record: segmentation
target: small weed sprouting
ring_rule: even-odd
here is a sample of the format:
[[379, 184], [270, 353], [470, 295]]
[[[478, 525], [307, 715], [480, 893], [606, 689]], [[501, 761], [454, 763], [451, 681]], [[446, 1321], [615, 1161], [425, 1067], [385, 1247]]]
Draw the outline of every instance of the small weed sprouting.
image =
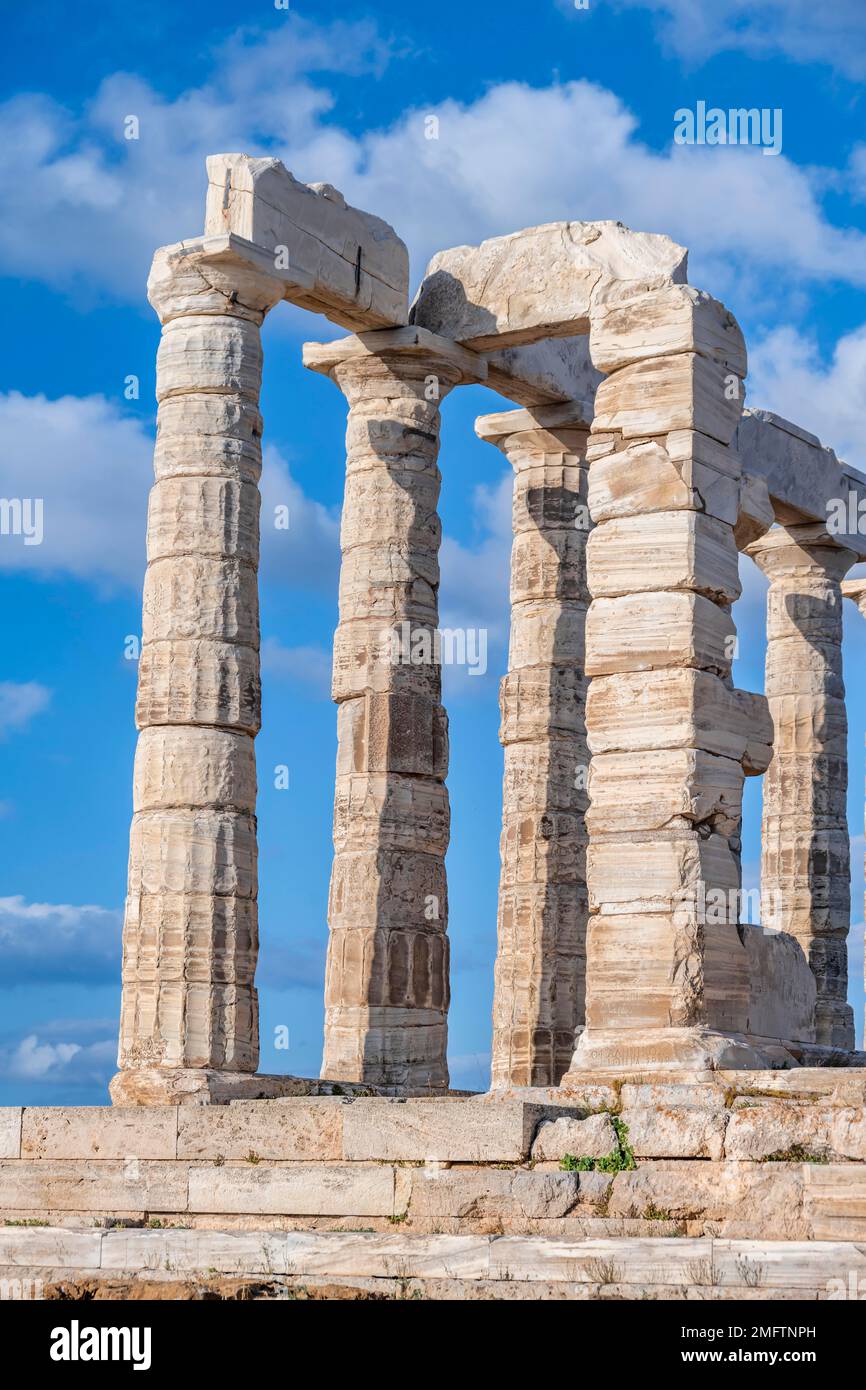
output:
[[601, 1158], [577, 1157], [567, 1153], [559, 1163], [562, 1171], [577, 1172], [597, 1171], [610, 1174], [634, 1170], [637, 1166], [632, 1148], [628, 1141], [628, 1126], [620, 1117], [611, 1114], [609, 1118], [616, 1134], [617, 1145], [609, 1154]]

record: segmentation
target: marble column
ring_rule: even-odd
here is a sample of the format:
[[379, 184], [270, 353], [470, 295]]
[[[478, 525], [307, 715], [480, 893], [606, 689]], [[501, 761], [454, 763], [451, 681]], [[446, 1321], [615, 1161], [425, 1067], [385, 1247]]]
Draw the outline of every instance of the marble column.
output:
[[338, 744], [334, 822], [334, 857], [330, 890], [323, 1078], [371, 1083], [397, 1092], [428, 1094], [448, 1089], [446, 1053], [449, 976], [445, 858], [449, 835], [447, 716], [441, 702], [438, 601], [440, 536], [438, 451], [441, 401], [458, 382], [475, 377], [475, 355], [422, 329], [409, 328], [364, 334], [333, 343], [304, 345], [304, 364], [331, 377], [349, 403], [338, 625], [334, 640], [333, 697], [338, 706]]
[[866, 578], [862, 577], [843, 581], [841, 587], [843, 596], [851, 599], [856, 605], [861, 615], [866, 619]]
[[501, 449], [515, 470], [510, 592], [511, 618], [508, 670], [499, 688], [504, 766], [498, 929], [493, 1016], [492, 1087], [557, 1085], [571, 1063], [577, 1028], [583, 1023], [587, 905], [585, 879], [587, 785], [589, 764], [585, 727], [584, 633], [588, 601], [585, 556], [589, 525], [585, 454], [591, 408], [576, 402], [480, 417], [475, 432]]
[[689, 286], [665, 284], [650, 290], [623, 284], [597, 299], [589, 343], [594, 365], [608, 374], [598, 389], [588, 457], [591, 530], [587, 551], [587, 579], [592, 599], [586, 624], [587, 734], [590, 751], [586, 1023], [566, 1082], [588, 1070], [635, 1066], [647, 1070], [761, 1065], [761, 1057], [746, 1040], [749, 1008], [748, 956], [739, 925], [742, 784], [745, 772], [756, 769], [754, 743], [766, 733], [765, 702], [731, 687], [736, 632], [730, 609], [740, 590], [735, 529], [740, 509], [741, 464], [731, 444], [740, 415], [746, 352], [738, 325], [723, 305]]
[[258, 403], [262, 364], [260, 326], [266, 312], [284, 293], [279, 282], [223, 251], [216, 257], [183, 244], [157, 251], [147, 289], [163, 327], [157, 362], [158, 428], [149, 512], [136, 721], [138, 728], [123, 954], [119, 1067], [110, 1089], [114, 1103], [164, 1103], [213, 1098], [238, 1075], [255, 1072], [258, 1060], [257, 998], [254, 983], [257, 950], [256, 777], [253, 741], [260, 725], [258, 575], [261, 424]]
[[835, 543], [821, 525], [778, 526], [746, 550], [770, 580], [767, 608], [766, 692], [775, 729], [774, 754], [764, 782], [761, 882], [761, 922], [796, 938], [816, 980], [815, 1043], [829, 1047], [854, 1048], [853, 1012], [847, 1001], [847, 941], [850, 919], [850, 851], [846, 809], [847, 781], [847, 719], [842, 668], [842, 578], [858, 556]]

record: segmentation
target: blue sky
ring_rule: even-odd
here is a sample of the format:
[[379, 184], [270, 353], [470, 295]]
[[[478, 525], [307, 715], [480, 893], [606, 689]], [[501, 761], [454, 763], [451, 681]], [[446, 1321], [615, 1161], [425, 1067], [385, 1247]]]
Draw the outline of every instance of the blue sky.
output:
[[[46, 534], [40, 547], [0, 535], [3, 642], [0, 648], [0, 1103], [100, 1103], [114, 1068], [120, 923], [130, 818], [135, 662], [125, 658], [126, 639], [139, 633], [158, 325], [143, 292], [152, 249], [202, 230], [205, 154], [222, 150], [278, 154], [300, 179], [335, 183], [354, 203], [389, 219], [409, 244], [414, 285], [433, 250], [549, 220], [615, 218], [690, 246], [690, 280], [725, 301], [742, 323], [750, 349], [749, 399], [810, 427], [850, 462], [866, 468], [866, 13], [861, 0], [736, 0], [712, 8], [684, 0], [537, 0], [533, 3], [342, 4], [184, 3], [46, 1], [2, 8], [9, 84], [0, 103], [0, 145], [5, 209], [0, 230], [0, 277], [9, 326], [2, 341], [0, 496], [44, 497]], [[259, 739], [262, 1068], [315, 1076], [319, 1065], [335, 728], [327, 677], [336, 601], [345, 404], [335, 387], [300, 366], [300, 343], [337, 336], [326, 320], [283, 305], [265, 324], [265, 505], [290, 504], [290, 532], [265, 531], [263, 546], [264, 727]], [[502, 455], [473, 436], [474, 416], [505, 404], [482, 387], [456, 391], [443, 407], [443, 623], [489, 629], [489, 674], [445, 671], [452, 735], [453, 842], [448, 858], [453, 958], [452, 1078], [476, 1088], [487, 1084], [497, 884], [501, 762], [496, 694], [505, 659], [511, 484]], [[849, 604], [845, 652], [851, 728], [849, 814], [854, 854], [852, 996], [862, 1037], [865, 623]], [[674, 146], [674, 111], [697, 104], [781, 108], [784, 144], [778, 158], [747, 148]], [[738, 684], [763, 688], [763, 580], [744, 560]], [[757, 882], [760, 787], [750, 785], [744, 853], [747, 886]], [[275, 765], [290, 766], [289, 790], [273, 788]], [[439, 141], [424, 141], [424, 118], [439, 116]], [[138, 115], [140, 139], [123, 139], [124, 117]], [[278, 1025], [289, 1026], [289, 1052], [271, 1044]], [[139, 378], [139, 399], [124, 398], [127, 377]]]

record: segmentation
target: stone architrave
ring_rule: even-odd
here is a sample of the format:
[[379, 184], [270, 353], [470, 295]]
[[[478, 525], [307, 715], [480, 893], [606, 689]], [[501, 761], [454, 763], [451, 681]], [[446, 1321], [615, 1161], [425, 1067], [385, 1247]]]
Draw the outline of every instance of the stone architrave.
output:
[[741, 804], [743, 776], [766, 769], [771, 734], [765, 700], [731, 688], [735, 633], [730, 607], [740, 592], [735, 531], [741, 512], [741, 462], [730, 444], [739, 420], [746, 359], [741, 330], [721, 304], [689, 286], [672, 284], [642, 291], [615, 285], [595, 300], [590, 340], [593, 363], [609, 374], [597, 391], [589, 451], [589, 503], [593, 524], [587, 548], [588, 585], [592, 598], [586, 624], [587, 734], [590, 751], [586, 1024], [567, 1081], [588, 1069], [638, 1065], [646, 1070], [761, 1065], [761, 1057], [745, 1038], [749, 1014], [748, 954], [739, 929]]
[[474, 354], [422, 330], [413, 328], [366, 334], [332, 343], [304, 345], [304, 365], [329, 376], [345, 394], [349, 407], [338, 626], [334, 640], [333, 697], [338, 705], [338, 745], [334, 825], [334, 856], [330, 893], [323, 1078], [363, 1082], [403, 1092], [434, 1093], [448, 1088], [446, 1054], [449, 971], [445, 858], [449, 835], [447, 716], [442, 706], [438, 618], [440, 522], [437, 509], [441, 478], [437, 465], [441, 400], [460, 381], [483, 379], [485, 366]]
[[136, 720], [138, 729], [123, 955], [119, 1070], [110, 1088], [117, 1104], [160, 1103], [211, 1097], [232, 1074], [255, 1072], [258, 1060], [257, 996], [254, 984], [257, 950], [256, 777], [253, 741], [260, 725], [258, 562], [262, 422], [258, 407], [262, 360], [259, 325], [282, 293], [281, 283], [223, 251], [213, 259], [200, 247], [181, 244], [157, 251], [148, 284], [149, 298], [163, 325], [157, 361], [158, 428], [148, 517], [147, 554]]
[[580, 402], [484, 416], [476, 420], [476, 433], [500, 448], [515, 470], [510, 594], [511, 622], [508, 671], [499, 688], [504, 766], [498, 931], [493, 1014], [492, 1087], [557, 1085], [571, 1063], [576, 1029], [583, 1024], [587, 904], [585, 878], [587, 788], [589, 761], [585, 731], [584, 633], [588, 603], [585, 555], [589, 524], [585, 454], [592, 409]]
[[[459, 246], [438, 252], [429, 263], [411, 310], [411, 322], [482, 352], [498, 353], [501, 349], [587, 333], [595, 305], [611, 287], [629, 286], [632, 294], [645, 292], [649, 286], [686, 281], [687, 251], [664, 235], [633, 231], [614, 221], [581, 222], [572, 221], [545, 224], [484, 241], [478, 246]], [[609, 370], [599, 361], [593, 362], [597, 370]]]
[[307, 185], [295, 179], [278, 159], [232, 153], [210, 156], [207, 161], [208, 186], [204, 237], [213, 245], [229, 240], [248, 256], [259, 252], [271, 272], [282, 282], [285, 298], [321, 314], [353, 332], [405, 325], [408, 318], [409, 251], [391, 226], [382, 219], [348, 205], [342, 194], [329, 183]]
[[764, 925], [794, 936], [815, 977], [817, 989], [814, 1041], [821, 1046], [852, 1048], [854, 1043], [853, 1013], [847, 1002], [847, 941], [850, 918], [850, 851], [847, 821], [847, 720], [842, 665], [842, 577], [857, 559], [852, 552], [836, 544], [821, 525], [777, 526], [746, 549], [770, 581], [767, 604], [766, 692], [775, 730], [773, 757], [764, 781], [761, 880], [761, 917]]

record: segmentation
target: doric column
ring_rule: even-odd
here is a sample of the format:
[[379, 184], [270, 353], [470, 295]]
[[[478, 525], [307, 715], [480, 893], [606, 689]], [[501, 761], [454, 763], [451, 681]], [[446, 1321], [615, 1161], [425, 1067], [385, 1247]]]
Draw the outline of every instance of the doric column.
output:
[[136, 721], [140, 732], [136, 754], [128, 888], [123, 940], [123, 981], [119, 1067], [110, 1090], [115, 1103], [163, 1103], [213, 1097], [227, 1074], [255, 1072], [258, 1060], [258, 1019], [254, 975], [257, 955], [256, 780], [253, 741], [260, 724], [258, 569], [261, 418], [257, 409], [262, 365], [259, 324], [284, 291], [278, 282], [240, 262], [227, 250], [209, 256], [198, 243], [157, 251], [147, 290], [164, 326], [157, 359], [158, 428], [148, 520], [147, 555]]
[[841, 585], [843, 596], [851, 599], [857, 606], [862, 616], [866, 619], [866, 578], [862, 577], [843, 581]]
[[842, 666], [842, 578], [858, 556], [833, 542], [822, 525], [778, 526], [746, 549], [768, 578], [766, 691], [775, 730], [773, 758], [764, 781], [761, 886], [761, 922], [796, 937], [811, 968], [817, 987], [814, 1041], [822, 1046], [854, 1047], [853, 1011], [847, 1002], [847, 941], [850, 919], [850, 851], [846, 810], [847, 778], [847, 721]]
[[442, 706], [438, 632], [439, 545], [439, 405], [454, 384], [479, 376], [474, 355], [422, 329], [408, 328], [366, 334], [332, 343], [304, 345], [304, 364], [329, 376], [344, 391], [349, 407], [338, 626], [334, 640], [333, 697], [338, 705], [338, 745], [334, 824], [335, 853], [330, 888], [323, 1076], [422, 1094], [447, 1088], [446, 1040], [449, 985], [445, 856], [449, 835], [447, 716]]
[[593, 525], [586, 552], [591, 603], [586, 627], [587, 731], [590, 752], [586, 1024], [567, 1081], [587, 1069], [739, 1066], [760, 1064], [760, 1055], [745, 1042], [749, 1007], [747, 952], [739, 926], [741, 799], [744, 773], [766, 766], [766, 708], [763, 699], [732, 690], [730, 674], [736, 639], [730, 608], [740, 591], [735, 528], [740, 510], [740, 460], [729, 446], [739, 420], [746, 351], [736, 321], [719, 303], [689, 286], [668, 284], [654, 289], [625, 285], [609, 290], [594, 303], [590, 342], [594, 365], [609, 374], [597, 391], [589, 458], [589, 502]]
[[476, 434], [502, 449], [515, 471], [511, 565], [511, 622], [508, 671], [499, 688], [504, 767], [498, 931], [493, 1014], [492, 1087], [557, 1085], [572, 1060], [576, 1028], [583, 1023], [587, 903], [585, 873], [588, 754], [585, 727], [584, 633], [588, 601], [585, 555], [589, 523], [585, 461], [589, 408], [577, 402], [483, 416], [476, 421]]

